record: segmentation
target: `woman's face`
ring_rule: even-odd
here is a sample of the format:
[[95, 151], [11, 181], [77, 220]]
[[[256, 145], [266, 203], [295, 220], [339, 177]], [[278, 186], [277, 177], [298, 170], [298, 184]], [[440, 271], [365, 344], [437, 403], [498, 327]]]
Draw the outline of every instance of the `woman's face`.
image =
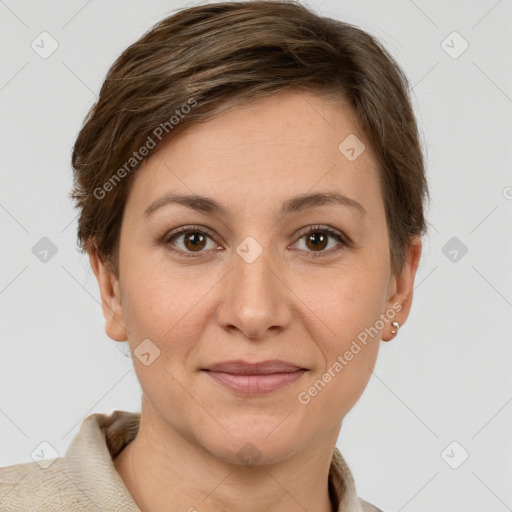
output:
[[[287, 93], [232, 111], [206, 123], [193, 126], [152, 154], [134, 176], [121, 227], [118, 281], [93, 257], [92, 263], [104, 298], [113, 314], [106, 314], [106, 331], [113, 340], [129, 340], [136, 372], [144, 394], [142, 411], [146, 422], [162, 432], [169, 429], [219, 458], [237, 463], [249, 457], [262, 463], [277, 461], [329, 435], [336, 439], [343, 417], [360, 397], [372, 373], [381, 339], [391, 339], [392, 320], [404, 323], [411, 303], [413, 282], [421, 248], [418, 241], [400, 276], [392, 276], [384, 204], [374, 159], [368, 143], [348, 108], [309, 94]], [[269, 372], [280, 371], [272, 376], [236, 376], [211, 370], [214, 364], [235, 361], [253, 363], [279, 359], [303, 370], [292, 372], [271, 365]], [[169, 194], [194, 197], [166, 203], [161, 199]]]

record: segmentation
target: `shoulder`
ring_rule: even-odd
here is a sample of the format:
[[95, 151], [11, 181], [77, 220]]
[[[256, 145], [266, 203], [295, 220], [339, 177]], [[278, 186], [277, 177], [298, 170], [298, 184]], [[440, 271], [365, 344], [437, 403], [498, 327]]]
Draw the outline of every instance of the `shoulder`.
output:
[[370, 503], [366, 501], [361, 498], [358, 498], [361, 506], [361, 512], [383, 512], [383, 511]]
[[35, 462], [29, 462], [0, 468], [0, 512], [16, 512], [26, 511], [43, 512], [62, 509], [72, 504], [77, 505], [66, 510], [94, 510], [89, 500], [84, 497], [80, 497], [77, 490], [73, 485], [70, 479], [66, 477], [64, 458], [53, 459], [48, 467], [44, 467]]
[[332, 488], [336, 510], [340, 512], [344, 511], [359, 512], [383, 512], [382, 510], [362, 498], [358, 497], [353, 476], [346, 462], [338, 448], [335, 446], [330, 468], [329, 477]]
[[123, 411], [116, 411], [111, 414], [93, 414], [85, 418], [63, 457], [19, 464], [0, 468], [0, 512], [52, 512], [58, 510], [69, 512], [85, 512], [102, 510], [132, 512], [139, 510], [115, 468], [113, 459], [133, 437], [136, 433], [140, 414]]

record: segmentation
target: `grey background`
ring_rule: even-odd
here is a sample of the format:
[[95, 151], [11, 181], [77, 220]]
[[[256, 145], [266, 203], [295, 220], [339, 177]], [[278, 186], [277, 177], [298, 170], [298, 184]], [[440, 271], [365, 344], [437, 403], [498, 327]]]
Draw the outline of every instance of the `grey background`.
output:
[[[432, 202], [427, 213], [430, 225], [416, 282], [415, 298], [409, 319], [392, 343], [383, 343], [373, 376], [361, 399], [345, 419], [338, 444], [353, 473], [359, 495], [387, 511], [512, 511], [512, 328], [512, 70], [512, 0], [458, 1], [352, 1], [318, 0], [307, 3], [321, 13], [353, 23], [377, 36], [403, 66], [414, 88], [413, 100], [425, 145]], [[114, 0], [26, 1], [0, 0], [0, 46], [2, 54], [0, 73], [0, 227], [1, 231], [0, 312], [1, 346], [0, 369], [0, 467], [29, 461], [34, 450], [45, 440], [62, 456], [83, 419], [94, 412], [140, 409], [140, 391], [131, 360], [124, 356], [121, 345], [105, 335], [98, 288], [87, 258], [76, 250], [76, 212], [67, 196], [71, 186], [70, 151], [84, 116], [94, 102], [105, 75], [117, 56], [157, 21], [179, 7], [201, 3], [154, 0], [142, 2]], [[30, 45], [45, 30], [59, 43], [56, 51], [44, 60]], [[50, 239], [57, 252], [42, 262], [36, 254], [42, 237]], [[449, 466], [459, 464], [464, 449], [470, 457], [456, 470]], [[465, 43], [451, 32], [457, 31], [470, 46], [455, 58]]]

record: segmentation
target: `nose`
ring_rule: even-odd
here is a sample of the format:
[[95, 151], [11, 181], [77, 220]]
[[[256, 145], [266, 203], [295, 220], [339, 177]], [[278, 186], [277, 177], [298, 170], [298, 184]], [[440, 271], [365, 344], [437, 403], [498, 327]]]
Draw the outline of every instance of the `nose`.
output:
[[283, 273], [278, 270], [279, 266], [272, 258], [269, 250], [265, 250], [251, 263], [234, 251], [231, 270], [224, 279], [222, 299], [217, 310], [217, 320], [224, 329], [232, 331], [238, 331], [250, 339], [264, 339], [285, 330], [290, 324], [292, 316], [290, 304], [292, 294], [285, 281]]

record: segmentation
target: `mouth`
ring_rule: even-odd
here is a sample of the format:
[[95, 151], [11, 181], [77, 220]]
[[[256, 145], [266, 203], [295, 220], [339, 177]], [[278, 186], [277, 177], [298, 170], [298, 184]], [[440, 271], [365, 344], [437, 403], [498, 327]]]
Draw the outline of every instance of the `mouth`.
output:
[[255, 363], [249, 363], [241, 360], [218, 363], [206, 368], [200, 370], [221, 385], [236, 393], [246, 395], [258, 395], [267, 394], [283, 388], [291, 384], [297, 380], [309, 370], [288, 362], [277, 360], [271, 360]]

